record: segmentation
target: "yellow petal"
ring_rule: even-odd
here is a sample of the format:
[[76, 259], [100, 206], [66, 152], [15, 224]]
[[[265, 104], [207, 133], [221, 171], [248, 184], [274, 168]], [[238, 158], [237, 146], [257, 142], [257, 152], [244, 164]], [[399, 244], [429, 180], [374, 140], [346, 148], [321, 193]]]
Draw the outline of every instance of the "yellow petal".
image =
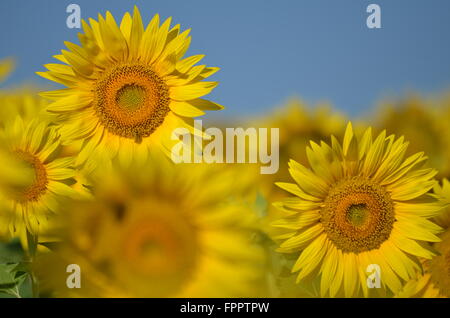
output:
[[193, 100], [208, 94], [217, 86], [218, 82], [199, 82], [197, 83], [179, 87], [170, 87], [170, 97], [175, 100], [180, 101]]
[[326, 294], [330, 287], [332, 282], [334, 279], [338, 264], [338, 259], [337, 250], [333, 244], [331, 244], [327, 251], [327, 253], [324, 259], [321, 270], [322, 275], [321, 279], [320, 288], [321, 297], [325, 297]]
[[205, 113], [197, 108], [193, 106], [189, 103], [180, 101], [180, 102], [176, 101], [172, 101], [170, 104], [170, 109], [175, 113], [181, 116], [190, 117], [196, 117], [204, 115]]
[[224, 109], [224, 106], [221, 105], [204, 99], [196, 99], [192, 100], [189, 100], [188, 103], [197, 108], [204, 111], [215, 111]]
[[330, 243], [326, 240], [326, 236], [327, 235], [323, 234], [316, 239], [307, 247], [303, 250], [300, 256], [294, 266], [292, 272], [300, 271], [297, 277], [297, 282], [301, 281], [317, 268], [318, 268], [320, 263], [328, 248]]
[[202, 59], [203, 59], [205, 55], [193, 55], [195, 56], [191, 56], [182, 60], [177, 63], [176, 68], [180, 73], [186, 73], [188, 70]]
[[350, 297], [354, 296], [354, 292], [357, 285], [357, 272], [355, 254], [351, 253], [344, 253], [343, 258], [345, 266], [344, 281], [344, 289], [345, 297]]
[[279, 248], [288, 249], [298, 249], [300, 248], [323, 232], [323, 227], [320, 223], [309, 228], [297, 235], [296, 235], [282, 243]]
[[53, 180], [63, 180], [67, 179], [72, 178], [76, 175], [76, 171], [74, 169], [64, 168], [58, 168], [56, 169], [48, 169], [48, 177]]
[[37, 152], [37, 151], [40, 146], [42, 142], [45, 131], [47, 129], [47, 125], [45, 122], [41, 122], [35, 128], [32, 133], [30, 145], [30, 149], [33, 153]]
[[55, 181], [50, 181], [47, 186], [48, 190], [58, 195], [65, 197], [73, 197], [76, 195], [76, 191], [74, 189], [63, 183]]
[[135, 5], [132, 23], [132, 28], [130, 38], [130, 52], [131, 58], [132, 60], [136, 59], [139, 55], [139, 50], [140, 44], [144, 30], [140, 13], [137, 7]]
[[155, 51], [159, 24], [159, 16], [160, 15], [156, 14], [148, 25], [145, 31], [142, 36], [142, 39], [140, 45], [139, 51], [143, 61], [149, 62], [153, 55]]
[[303, 199], [311, 201], [319, 202], [322, 200], [321, 199], [307, 194], [298, 187], [298, 185], [291, 183], [289, 183], [277, 182], [276, 185], [282, 189], [283, 189]]
[[390, 239], [394, 243], [396, 247], [410, 254], [428, 259], [431, 259], [434, 255], [435, 254], [426, 249], [413, 240], [410, 239], [403, 236], [394, 228], [391, 233]]
[[91, 99], [89, 98], [84, 98], [77, 95], [69, 95], [67, 96], [59, 99], [54, 102], [47, 105], [47, 111], [51, 112], [60, 113], [75, 111], [88, 107], [90, 105]]
[[166, 45], [167, 38], [169, 33], [170, 26], [172, 18], [170, 16], [161, 26], [158, 31], [157, 34], [155, 41], [156, 41], [156, 46], [154, 51], [151, 57], [149, 62], [152, 63], [158, 58], [164, 49]]

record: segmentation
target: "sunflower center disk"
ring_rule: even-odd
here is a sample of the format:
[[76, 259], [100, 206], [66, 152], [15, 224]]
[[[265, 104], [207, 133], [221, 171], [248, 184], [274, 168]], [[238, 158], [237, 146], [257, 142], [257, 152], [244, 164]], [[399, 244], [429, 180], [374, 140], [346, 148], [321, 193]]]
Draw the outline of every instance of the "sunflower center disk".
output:
[[338, 248], [345, 252], [351, 252], [358, 253], [379, 248], [382, 243], [388, 239], [393, 227], [394, 217], [394, 212], [393, 203], [388, 194], [382, 187], [375, 184], [369, 180], [361, 178], [351, 178], [340, 183], [331, 190], [325, 202], [325, 206], [321, 211], [321, 221], [329, 238], [335, 245]]
[[142, 139], [151, 135], [163, 122], [169, 111], [169, 101], [170, 101], [168, 88], [162, 79], [153, 71], [149, 67], [141, 65], [119, 65], [108, 72], [97, 82], [95, 91], [94, 106], [97, 115], [101, 123], [112, 133], [118, 136], [133, 139], [139, 143]]
[[197, 234], [196, 230], [178, 214], [168, 209], [165, 216], [148, 214], [146, 209], [150, 208], [155, 211], [155, 206], [141, 202], [140, 207], [136, 206], [134, 211], [144, 216], [129, 223], [124, 232], [123, 245], [124, 254], [123, 261], [128, 270], [128, 279], [136, 280], [140, 282], [135, 284], [136, 288], [142, 287], [147, 296], [154, 296], [169, 295], [177, 291], [191, 277], [197, 262], [198, 257]]
[[357, 205], [352, 205], [348, 208], [347, 217], [347, 218], [350, 223], [356, 227], [361, 226], [364, 224], [367, 219], [370, 212], [368, 209], [366, 204], [355, 204]]
[[126, 85], [119, 90], [117, 94], [116, 101], [117, 103], [122, 109], [127, 110], [134, 111], [140, 108], [145, 103], [146, 93], [145, 88], [140, 86], [132, 85]]
[[35, 156], [27, 152], [20, 150], [16, 150], [15, 153], [17, 157], [29, 166], [34, 177], [28, 184], [24, 186], [19, 188], [14, 191], [13, 196], [14, 199], [20, 202], [24, 202], [37, 201], [42, 194], [46, 191], [48, 182], [47, 174], [46, 169], [42, 162]]

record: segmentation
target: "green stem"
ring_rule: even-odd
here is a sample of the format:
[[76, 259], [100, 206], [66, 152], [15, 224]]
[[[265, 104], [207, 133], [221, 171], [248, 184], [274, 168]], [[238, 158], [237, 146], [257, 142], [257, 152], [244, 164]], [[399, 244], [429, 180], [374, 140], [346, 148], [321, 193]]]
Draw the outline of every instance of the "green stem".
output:
[[38, 241], [38, 236], [39, 235], [30, 233], [27, 228], [27, 237], [28, 253], [30, 265], [30, 275], [32, 287], [32, 292], [33, 298], [37, 298], [39, 297], [39, 293], [38, 282], [36, 277], [34, 273], [33, 262], [34, 262], [37, 251]]

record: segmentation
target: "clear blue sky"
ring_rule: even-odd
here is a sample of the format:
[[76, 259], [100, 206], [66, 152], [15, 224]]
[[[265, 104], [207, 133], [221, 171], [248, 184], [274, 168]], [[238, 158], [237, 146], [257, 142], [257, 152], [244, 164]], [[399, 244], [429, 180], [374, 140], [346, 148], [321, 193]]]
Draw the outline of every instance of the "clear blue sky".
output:
[[[0, 0], [0, 56], [17, 56], [18, 68], [6, 84], [11, 85], [27, 81], [48, 84], [33, 73], [43, 69], [42, 65], [53, 61], [51, 56], [59, 52], [65, 40], [77, 42], [76, 34], [79, 30], [66, 28], [66, 6], [72, 2], [81, 5], [82, 18], [96, 17], [97, 13], [110, 10], [117, 18], [137, 4], [146, 23], [156, 12], [165, 18], [170, 16], [185, 29], [192, 28], [193, 40], [188, 54], [207, 54], [205, 63], [223, 68], [214, 78], [221, 83], [209, 97], [228, 107], [221, 115], [237, 116], [264, 113], [294, 94], [310, 102], [329, 100], [339, 109], [352, 115], [360, 115], [369, 109], [376, 101], [385, 96], [398, 96], [412, 90], [425, 94], [439, 93], [450, 87], [450, 0], [290, 0], [149, 0], [145, 1], [117, 0], [42, 0], [38, 1]], [[371, 30], [366, 27], [366, 6], [371, 3], [380, 4], [382, 11], [382, 29]]]

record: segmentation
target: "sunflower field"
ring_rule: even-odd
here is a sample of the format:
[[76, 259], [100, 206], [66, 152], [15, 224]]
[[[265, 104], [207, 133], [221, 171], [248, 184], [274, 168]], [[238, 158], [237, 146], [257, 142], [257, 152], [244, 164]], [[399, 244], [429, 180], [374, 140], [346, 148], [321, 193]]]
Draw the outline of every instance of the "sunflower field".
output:
[[[321, 297], [450, 298], [450, 98], [445, 89], [432, 97], [413, 92], [398, 97], [381, 99], [362, 116], [351, 116], [329, 103], [310, 103], [298, 97], [278, 96], [287, 100], [266, 112], [235, 118], [225, 115], [228, 107], [214, 101], [209, 94], [222, 88], [214, 77], [227, 69], [203, 64], [202, 60], [208, 52], [208, 43], [201, 43], [196, 49], [190, 31], [174, 16], [168, 18], [132, 6], [124, 15], [114, 15], [106, 9], [95, 17], [83, 17], [76, 42], [62, 42], [59, 54], [48, 52], [48, 61], [31, 76], [40, 77], [47, 86], [27, 84], [2, 85], [21, 65], [14, 57], [0, 56], [0, 298], [42, 297], [73, 298], [314, 298]], [[262, 173], [256, 156], [252, 159], [251, 130], [246, 130], [241, 142], [219, 146], [218, 134], [228, 132], [229, 127], [258, 127], [260, 153], [263, 127], [279, 134], [266, 147], [267, 155], [279, 163], [275, 173]], [[174, 160], [174, 150], [182, 146], [187, 155], [182, 162]], [[214, 114], [213, 119], [199, 129], [197, 122]]]

